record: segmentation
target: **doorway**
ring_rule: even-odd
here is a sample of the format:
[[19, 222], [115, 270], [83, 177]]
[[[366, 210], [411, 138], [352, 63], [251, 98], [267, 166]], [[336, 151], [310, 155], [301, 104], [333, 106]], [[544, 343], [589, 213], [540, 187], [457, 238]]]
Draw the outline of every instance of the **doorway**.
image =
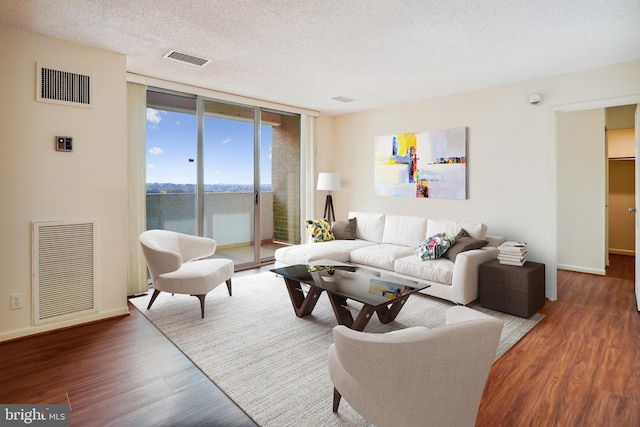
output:
[[635, 147], [635, 105], [628, 105], [624, 106], [605, 108], [607, 134], [608, 182], [608, 246], [608, 254], [628, 256], [635, 256], [636, 249], [635, 242], [635, 214], [629, 210], [635, 207], [635, 164], [636, 160]]
[[[636, 96], [621, 100], [607, 100], [584, 104], [559, 107], [554, 111], [555, 119], [557, 173], [556, 188], [557, 199], [556, 206], [557, 229], [556, 234], [557, 268], [605, 275], [605, 262], [608, 258], [608, 247], [606, 241], [608, 228], [606, 219], [608, 203], [603, 184], [608, 176], [605, 172], [609, 163], [606, 153], [604, 114], [606, 109], [619, 106], [629, 105], [629, 110], [636, 112], [631, 125], [635, 129], [634, 158], [639, 147], [637, 103], [640, 99]], [[634, 203], [626, 208], [628, 215], [632, 215], [634, 226], [634, 249], [638, 246], [637, 215], [629, 213], [627, 208], [636, 206], [640, 191], [638, 184], [637, 164], [634, 178], [635, 184]], [[639, 266], [636, 257], [635, 268], [637, 301], [640, 310], [640, 296], [637, 271]], [[563, 197], [567, 194], [571, 196], [582, 191], [582, 196], [567, 204]], [[572, 140], [567, 135], [567, 129], [579, 136]], [[562, 224], [580, 225], [572, 230]], [[591, 257], [586, 263], [583, 252]], [[570, 176], [570, 180], [563, 179], [563, 173]], [[571, 259], [574, 265], [562, 261]], [[574, 144], [567, 151], [567, 144]], [[558, 291], [555, 286], [551, 293]], [[572, 250], [567, 250], [570, 245]]]

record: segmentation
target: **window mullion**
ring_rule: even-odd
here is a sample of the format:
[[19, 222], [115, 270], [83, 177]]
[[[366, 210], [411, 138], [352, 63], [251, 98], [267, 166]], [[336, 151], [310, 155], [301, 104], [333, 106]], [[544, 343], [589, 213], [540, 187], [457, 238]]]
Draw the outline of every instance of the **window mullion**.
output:
[[198, 235], [203, 237], [204, 231], [204, 156], [203, 158], [204, 151], [203, 147], [204, 143], [204, 99], [199, 95], [196, 100], [197, 126], [197, 180], [196, 197], [197, 225]]

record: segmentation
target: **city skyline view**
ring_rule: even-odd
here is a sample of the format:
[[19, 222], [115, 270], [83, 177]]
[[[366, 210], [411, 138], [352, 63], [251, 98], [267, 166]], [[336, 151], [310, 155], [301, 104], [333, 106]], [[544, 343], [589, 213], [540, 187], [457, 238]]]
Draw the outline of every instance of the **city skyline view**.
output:
[[[172, 184], [195, 185], [197, 181], [197, 116], [193, 114], [147, 108], [146, 133], [146, 183], [151, 184]], [[244, 188], [251, 188], [254, 180], [254, 131], [252, 122], [205, 116], [203, 130], [203, 151], [204, 185], [219, 188], [223, 186], [240, 186]], [[261, 125], [260, 164], [261, 187], [271, 184], [271, 166], [272, 130], [270, 125]]]

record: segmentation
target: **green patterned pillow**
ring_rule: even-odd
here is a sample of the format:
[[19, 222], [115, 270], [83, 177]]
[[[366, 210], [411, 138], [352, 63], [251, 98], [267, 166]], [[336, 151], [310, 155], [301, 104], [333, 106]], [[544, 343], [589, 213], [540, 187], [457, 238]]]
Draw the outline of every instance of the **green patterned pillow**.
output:
[[322, 242], [334, 240], [335, 238], [331, 230], [331, 227], [327, 221], [323, 219], [314, 219], [312, 220], [306, 220], [305, 223], [308, 232], [311, 237], [311, 242]]
[[424, 241], [419, 245], [415, 252], [418, 257], [422, 260], [428, 260], [440, 258], [455, 242], [454, 238], [448, 236], [444, 233], [437, 233]]

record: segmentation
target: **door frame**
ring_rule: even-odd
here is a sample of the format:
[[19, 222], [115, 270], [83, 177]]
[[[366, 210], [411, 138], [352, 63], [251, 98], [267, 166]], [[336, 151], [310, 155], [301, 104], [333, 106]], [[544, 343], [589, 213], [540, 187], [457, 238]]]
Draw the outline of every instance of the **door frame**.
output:
[[635, 217], [635, 246], [636, 250], [635, 263], [635, 291], [637, 308], [640, 313], [640, 263], [637, 252], [640, 247], [639, 218], [637, 213], [637, 209], [640, 204], [640, 165], [638, 160], [640, 157], [640, 102], [636, 104], [636, 109], [634, 118], [635, 130], [635, 155], [636, 159], [635, 164], [635, 210], [636, 208]]

